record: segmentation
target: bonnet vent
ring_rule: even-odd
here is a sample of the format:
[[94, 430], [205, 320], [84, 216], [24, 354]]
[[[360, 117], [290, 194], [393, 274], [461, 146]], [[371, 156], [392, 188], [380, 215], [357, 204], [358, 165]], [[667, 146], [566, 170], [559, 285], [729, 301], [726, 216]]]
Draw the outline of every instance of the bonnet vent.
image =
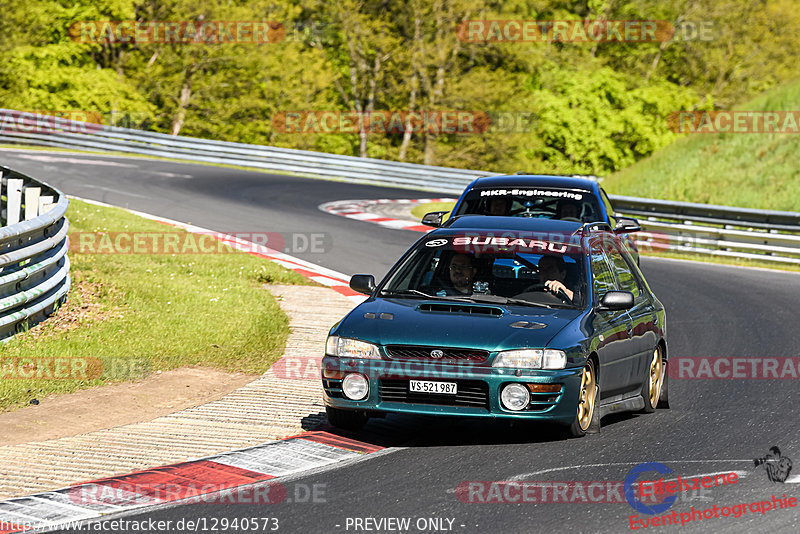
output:
[[430, 303], [429, 303], [419, 305], [418, 310], [422, 312], [441, 313], [457, 314], [478, 316], [499, 317], [504, 314], [504, 310], [498, 307], [484, 306], [478, 306], [467, 304]]

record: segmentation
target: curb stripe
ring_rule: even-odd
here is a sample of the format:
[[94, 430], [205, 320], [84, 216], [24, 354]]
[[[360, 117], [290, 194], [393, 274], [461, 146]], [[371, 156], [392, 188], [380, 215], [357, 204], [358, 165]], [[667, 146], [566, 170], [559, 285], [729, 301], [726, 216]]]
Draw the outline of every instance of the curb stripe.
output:
[[383, 449], [384, 448], [376, 445], [368, 444], [347, 438], [330, 434], [326, 432], [314, 433], [313, 432], [306, 435], [298, 436], [302, 439], [316, 442], [356, 452], [369, 454]]
[[366, 200], [346, 200], [329, 202], [320, 205], [319, 209], [331, 214], [343, 216], [356, 220], [378, 224], [385, 227], [400, 230], [408, 230], [426, 233], [434, 229], [415, 221], [403, 220], [376, 214], [369, 211], [370, 206], [392, 204], [418, 204], [436, 202], [453, 202], [457, 200], [452, 198], [434, 198], [432, 199], [388, 199]]
[[[326, 431], [312, 431], [281, 440], [201, 459], [134, 472], [124, 475], [94, 480], [58, 490], [0, 502], [0, 521], [6, 521], [6, 530], [0, 530], [0, 534], [8, 534], [38, 528], [55, 528], [71, 521], [96, 519], [106, 515], [187, 499], [191, 502], [204, 502], [237, 503], [237, 497], [244, 504], [253, 504], [253, 496], [267, 498], [262, 504], [275, 504], [285, 501], [287, 489], [277, 481], [271, 486], [240, 490], [241, 495], [232, 494], [234, 490], [287, 475], [292, 475], [380, 451], [383, 447], [336, 435]], [[202, 496], [215, 494], [213, 502]]]

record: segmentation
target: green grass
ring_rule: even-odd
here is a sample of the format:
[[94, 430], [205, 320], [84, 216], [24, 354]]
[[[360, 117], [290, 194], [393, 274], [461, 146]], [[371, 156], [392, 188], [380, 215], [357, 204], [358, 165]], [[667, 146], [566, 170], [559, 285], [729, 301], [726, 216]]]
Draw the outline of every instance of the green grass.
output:
[[[788, 211], [800, 211], [800, 168], [797, 164], [797, 155], [800, 151], [800, 134], [737, 133], [733, 134], [689, 134], [649, 157], [605, 179], [603, 184], [608, 193], [643, 197]], [[796, 81], [764, 94], [736, 109], [768, 111], [800, 110], [800, 81]]]
[[[143, 254], [80, 254], [70, 250], [72, 289], [67, 303], [56, 316], [3, 345], [0, 360], [0, 378], [8, 358], [94, 358], [103, 362], [102, 377], [83, 380], [24, 379], [0, 379], [0, 410], [27, 404], [30, 399], [114, 382], [141, 378], [152, 372], [188, 366], [204, 366], [246, 373], [262, 373], [282, 354], [289, 328], [288, 319], [269, 292], [260, 287], [262, 283], [309, 284], [308, 280], [271, 262], [244, 253], [151, 255]], [[72, 200], [67, 215], [70, 221], [74, 247], [78, 232], [184, 232], [177, 229], [133, 215], [121, 209], [102, 207]]]

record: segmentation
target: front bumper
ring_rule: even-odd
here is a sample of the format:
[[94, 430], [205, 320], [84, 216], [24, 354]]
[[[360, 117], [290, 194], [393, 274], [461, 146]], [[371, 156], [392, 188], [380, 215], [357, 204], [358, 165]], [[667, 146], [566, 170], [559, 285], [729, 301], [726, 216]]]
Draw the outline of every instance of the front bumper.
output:
[[[322, 377], [325, 405], [334, 408], [379, 412], [474, 417], [542, 420], [570, 423], [575, 419], [579, 395], [582, 367], [557, 370], [523, 370], [519, 375], [515, 369], [501, 369], [480, 365], [467, 365], [454, 363], [406, 362], [382, 360], [343, 359], [327, 356], [322, 361]], [[500, 399], [501, 387], [512, 382], [527, 384], [561, 384], [558, 392], [530, 392], [530, 402], [527, 408], [519, 411], [509, 410], [502, 406]], [[367, 376], [369, 383], [369, 395], [364, 399], [357, 402], [344, 397], [341, 387], [343, 373], [356, 372]], [[411, 379], [456, 382], [458, 394], [410, 393], [408, 383]]]

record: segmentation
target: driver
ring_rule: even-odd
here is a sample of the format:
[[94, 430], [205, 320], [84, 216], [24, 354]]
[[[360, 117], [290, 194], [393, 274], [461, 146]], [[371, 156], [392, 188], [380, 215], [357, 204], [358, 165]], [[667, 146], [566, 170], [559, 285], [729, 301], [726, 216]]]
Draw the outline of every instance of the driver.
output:
[[538, 264], [539, 280], [543, 282], [547, 291], [558, 294], [559, 289], [563, 291], [570, 301], [574, 300], [574, 292], [566, 287], [564, 283], [566, 279], [567, 272], [566, 265], [562, 257], [550, 255], [545, 255], [540, 258]]
[[580, 207], [578, 203], [570, 199], [563, 199], [563, 198], [558, 201], [556, 211], [556, 219], [579, 219]]
[[510, 209], [512, 203], [510, 199], [506, 198], [491, 198], [489, 202], [488, 209], [488, 215], [495, 216], [504, 216], [509, 215]]
[[449, 287], [446, 287], [448, 293], [468, 295], [472, 293], [473, 285], [473, 281], [477, 273], [477, 268], [474, 264], [474, 259], [470, 254], [458, 253], [452, 256], [448, 268], [448, 274], [450, 282]]

